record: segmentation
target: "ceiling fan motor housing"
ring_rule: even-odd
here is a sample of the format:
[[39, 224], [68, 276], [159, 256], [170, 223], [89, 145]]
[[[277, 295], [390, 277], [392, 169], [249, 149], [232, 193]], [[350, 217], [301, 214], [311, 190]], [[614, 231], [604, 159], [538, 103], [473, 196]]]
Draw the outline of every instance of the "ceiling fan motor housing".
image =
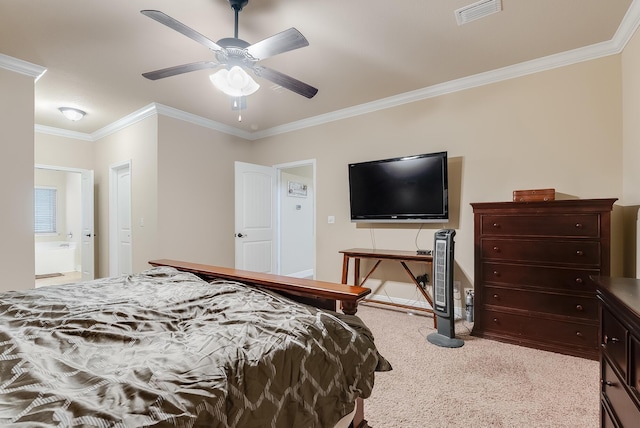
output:
[[251, 68], [257, 60], [250, 55], [245, 48], [251, 44], [241, 39], [233, 38], [225, 38], [218, 41], [217, 43], [225, 49], [216, 52], [216, 59], [222, 64], [227, 64], [227, 68], [230, 68], [236, 65]]

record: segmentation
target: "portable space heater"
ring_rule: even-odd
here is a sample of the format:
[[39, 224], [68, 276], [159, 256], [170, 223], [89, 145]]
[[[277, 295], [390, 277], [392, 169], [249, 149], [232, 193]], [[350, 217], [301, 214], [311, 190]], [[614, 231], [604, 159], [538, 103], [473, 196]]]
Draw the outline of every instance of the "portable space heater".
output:
[[437, 332], [431, 333], [426, 337], [429, 342], [442, 347], [455, 348], [463, 346], [464, 342], [463, 340], [455, 338], [455, 324], [453, 290], [454, 243], [455, 230], [449, 229], [444, 229], [436, 232], [434, 236], [433, 265], [433, 308], [434, 314], [437, 318]]

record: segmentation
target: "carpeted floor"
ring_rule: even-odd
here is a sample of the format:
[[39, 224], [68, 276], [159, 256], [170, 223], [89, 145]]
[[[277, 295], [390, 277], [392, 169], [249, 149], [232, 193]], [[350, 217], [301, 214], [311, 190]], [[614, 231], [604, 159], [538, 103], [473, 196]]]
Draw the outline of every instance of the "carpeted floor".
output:
[[380, 352], [390, 361], [394, 368], [391, 372], [377, 373], [375, 386], [371, 397], [365, 401], [365, 416], [371, 428], [448, 427], [483, 428], [488, 427], [587, 428], [599, 426], [599, 363], [594, 361], [516, 346], [470, 336], [471, 324], [460, 321], [456, 323], [456, 337], [465, 340], [464, 346], [456, 349], [441, 348], [428, 342], [425, 336], [434, 331], [432, 318], [361, 304], [357, 313], [371, 329]]

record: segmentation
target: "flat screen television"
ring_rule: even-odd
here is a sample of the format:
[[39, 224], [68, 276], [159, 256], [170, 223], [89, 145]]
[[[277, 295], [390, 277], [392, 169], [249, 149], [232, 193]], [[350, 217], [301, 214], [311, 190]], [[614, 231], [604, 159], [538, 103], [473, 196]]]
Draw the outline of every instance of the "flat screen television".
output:
[[350, 213], [352, 222], [418, 223], [443, 223], [448, 221], [448, 185], [447, 152], [433, 153], [349, 164]]

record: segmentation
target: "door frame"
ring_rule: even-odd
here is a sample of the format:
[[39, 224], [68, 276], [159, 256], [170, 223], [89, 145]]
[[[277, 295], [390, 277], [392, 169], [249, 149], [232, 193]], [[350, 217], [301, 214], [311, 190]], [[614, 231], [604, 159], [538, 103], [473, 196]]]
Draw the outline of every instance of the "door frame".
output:
[[[309, 159], [273, 165], [276, 171], [277, 188], [280, 189], [284, 184], [282, 178], [282, 171], [293, 168], [308, 166], [312, 166], [312, 183], [313, 187], [312, 198], [313, 209], [312, 212], [313, 218], [312, 222], [313, 236], [313, 252], [312, 256], [313, 274], [313, 279], [317, 278], [317, 258], [316, 254], [317, 236], [317, 212], [316, 163], [316, 159]], [[277, 273], [281, 274], [281, 232], [282, 226], [281, 221], [282, 199], [281, 192], [278, 190], [276, 193], [276, 207], [277, 211], [276, 230], [276, 265]]]
[[[128, 169], [131, 178], [132, 176], [132, 162], [131, 159], [114, 163], [109, 166], [109, 276], [116, 276], [118, 269], [119, 252], [118, 237], [118, 217], [117, 213], [118, 207], [118, 194], [116, 193], [117, 185], [117, 171], [124, 169]], [[132, 180], [130, 180], [129, 187], [129, 222], [131, 225], [132, 207], [131, 203], [132, 191]], [[131, 249], [129, 256], [132, 262], [133, 235], [132, 238]]]
[[[92, 170], [84, 168], [80, 168], [59, 166], [42, 164], [34, 164], [34, 169], [41, 169], [57, 171], [71, 173], [77, 173], [81, 175]], [[95, 198], [91, 202], [93, 209], [94, 216], [93, 223], [93, 229], [91, 232], [93, 236], [91, 238], [95, 237]], [[96, 257], [95, 246], [94, 244], [93, 256], [94, 264], [93, 269], [93, 273], [94, 279], [96, 274], [96, 262], [95, 264]], [[81, 191], [81, 207], [83, 207], [85, 202]], [[85, 266], [81, 266], [81, 273], [84, 273]], [[80, 245], [81, 251], [85, 250], [82, 245]], [[81, 265], [82, 263], [82, 257], [81, 258]], [[83, 232], [81, 230], [79, 233]]]

